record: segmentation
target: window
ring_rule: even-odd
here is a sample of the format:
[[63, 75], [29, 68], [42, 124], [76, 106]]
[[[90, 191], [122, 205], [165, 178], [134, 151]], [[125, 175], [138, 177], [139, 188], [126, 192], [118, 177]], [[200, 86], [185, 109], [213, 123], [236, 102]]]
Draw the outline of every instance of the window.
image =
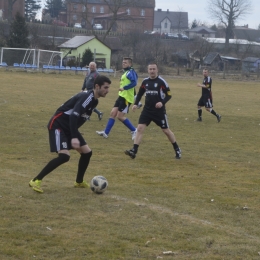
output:
[[165, 22], [164, 27], [165, 28], [167, 28], [167, 22]]
[[141, 16], [145, 16], [145, 10], [143, 8], [141, 11]]
[[77, 15], [73, 15], [73, 20], [76, 21], [77, 19]]
[[73, 7], [74, 10], [77, 10], [77, 4], [74, 4]]
[[86, 6], [84, 4], [82, 7], [82, 12], [85, 12], [86, 10]]
[[94, 6], [92, 6], [91, 11], [92, 13], [96, 13], [96, 7]]
[[127, 14], [128, 15], [132, 14], [131, 13], [130, 9], [129, 8], [126, 10]]
[[104, 13], [104, 7], [102, 5], [100, 8], [100, 13]]

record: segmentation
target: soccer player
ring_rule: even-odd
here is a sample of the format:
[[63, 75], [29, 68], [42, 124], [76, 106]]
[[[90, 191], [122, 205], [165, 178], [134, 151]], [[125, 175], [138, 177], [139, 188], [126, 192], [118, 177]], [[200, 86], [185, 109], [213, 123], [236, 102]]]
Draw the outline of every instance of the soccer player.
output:
[[199, 100], [197, 105], [198, 107], [198, 117], [197, 121], [201, 122], [202, 120], [202, 107], [205, 106], [205, 109], [216, 117], [218, 122], [222, 121], [221, 120], [221, 115], [217, 114], [213, 109], [213, 105], [212, 92], [211, 90], [212, 86], [212, 80], [210, 76], [208, 76], [208, 70], [206, 67], [203, 71], [203, 75], [204, 77], [203, 82], [202, 84], [198, 83], [197, 86], [202, 88], [202, 95]]
[[29, 182], [29, 186], [33, 188], [34, 191], [42, 193], [41, 183], [43, 178], [55, 169], [64, 163], [68, 162], [70, 158], [69, 150], [74, 149], [81, 154], [80, 155], [76, 180], [73, 186], [81, 188], [89, 187], [88, 183], [83, 180], [84, 176], [89, 164], [92, 153], [90, 148], [80, 133], [78, 128], [84, 124], [86, 120], [86, 117], [91, 115], [92, 111], [98, 104], [98, 98], [106, 96], [109, 91], [109, 88], [111, 83], [110, 79], [104, 76], [98, 76], [94, 82], [94, 89], [86, 92], [80, 92], [68, 100], [61, 106], [57, 110], [48, 123], [49, 138], [50, 148], [51, 152], [55, 152], [59, 155], [50, 161], [42, 170], [40, 173]]
[[96, 131], [97, 134], [104, 137], [104, 138], [108, 138], [109, 133], [114, 125], [116, 116], [130, 131], [133, 139], [134, 139], [136, 132], [136, 128], [132, 124], [129, 119], [125, 117], [129, 110], [130, 105], [134, 102], [134, 97], [135, 87], [137, 84], [138, 77], [135, 71], [132, 66], [132, 59], [128, 57], [123, 58], [122, 66], [124, 70], [123, 76], [121, 76], [119, 92], [119, 96], [115, 103], [113, 108], [110, 114], [110, 117], [104, 130], [102, 131]]
[[169, 87], [167, 83], [163, 78], [158, 75], [158, 68], [156, 63], [150, 63], [148, 66], [148, 71], [149, 77], [144, 79], [142, 83], [136, 98], [135, 103], [131, 110], [135, 111], [136, 110], [138, 103], [141, 99], [141, 98], [145, 93], [145, 102], [144, 107], [139, 118], [139, 124], [138, 122], [137, 132], [134, 141], [134, 145], [132, 149], [125, 151], [125, 154], [129, 156], [133, 159], [135, 158], [145, 129], [152, 121], [161, 128], [164, 133], [173, 146], [176, 155], [175, 156], [176, 160], [181, 158], [181, 150], [178, 145], [174, 133], [170, 129], [168, 123], [166, 112], [165, 104], [171, 99], [171, 95]]
[[[83, 92], [86, 88], [87, 91], [92, 90], [93, 90], [94, 86], [94, 81], [97, 76], [99, 76], [99, 74], [96, 69], [96, 63], [94, 62], [90, 62], [89, 65], [89, 72], [87, 74], [83, 83], [82, 90]], [[101, 112], [96, 108], [93, 110], [98, 116], [99, 120], [101, 120], [103, 116], [103, 113]]]

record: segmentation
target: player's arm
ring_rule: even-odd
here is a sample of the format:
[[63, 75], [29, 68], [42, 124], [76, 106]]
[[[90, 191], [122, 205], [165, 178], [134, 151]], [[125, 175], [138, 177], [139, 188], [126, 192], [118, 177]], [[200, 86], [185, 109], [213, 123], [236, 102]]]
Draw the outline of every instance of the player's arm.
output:
[[138, 105], [141, 99], [145, 92], [145, 86], [143, 82], [142, 83], [142, 84], [139, 89], [138, 93], [137, 93], [134, 105]]
[[84, 91], [86, 87], [85, 86], [86, 81], [86, 77], [85, 77], [81, 91]]
[[133, 88], [137, 85], [138, 78], [136, 72], [134, 70], [130, 70], [127, 74], [127, 76], [126, 76], [130, 81], [130, 83], [122, 88], [125, 90], [127, 90]]
[[163, 93], [163, 95], [161, 95], [162, 99], [162, 104], [165, 105], [172, 97], [170, 89], [168, 84], [166, 82], [162, 85], [161, 90]]

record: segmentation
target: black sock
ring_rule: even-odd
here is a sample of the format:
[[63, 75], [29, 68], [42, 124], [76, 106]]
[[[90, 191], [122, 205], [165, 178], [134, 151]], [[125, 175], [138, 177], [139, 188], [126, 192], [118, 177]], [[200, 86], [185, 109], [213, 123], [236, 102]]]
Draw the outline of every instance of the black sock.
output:
[[217, 116], [217, 114], [212, 108], [211, 113], [212, 114], [216, 116]]
[[133, 150], [135, 154], [137, 154], [139, 146], [138, 144], [134, 144], [133, 148], [131, 149]]
[[198, 115], [200, 119], [202, 115], [202, 109], [198, 109]]
[[177, 143], [178, 142], [172, 143], [173, 146], [175, 151], [179, 149], [179, 147]]
[[98, 109], [94, 108], [93, 110], [95, 113], [100, 114], [100, 111]]
[[62, 153], [60, 153], [57, 158], [55, 158], [48, 163], [42, 170], [33, 180], [35, 181], [36, 179], [41, 180], [47, 175], [59, 166], [69, 161], [70, 157], [69, 155]]
[[78, 183], [82, 183], [83, 181], [84, 176], [90, 161], [90, 159], [92, 155], [92, 151], [88, 152], [90, 153], [82, 153], [79, 160], [78, 165], [78, 171], [76, 179], [77, 184]]

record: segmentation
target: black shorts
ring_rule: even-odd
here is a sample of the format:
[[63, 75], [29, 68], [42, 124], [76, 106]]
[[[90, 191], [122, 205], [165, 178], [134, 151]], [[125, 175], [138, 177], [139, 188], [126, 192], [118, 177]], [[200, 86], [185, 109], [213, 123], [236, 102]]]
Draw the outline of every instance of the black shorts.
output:
[[[53, 152], [58, 152], [61, 150], [69, 150], [73, 149], [71, 145], [71, 138], [70, 134], [66, 134], [62, 129], [53, 129], [49, 130], [49, 137], [50, 151]], [[88, 144], [86, 142], [80, 133], [78, 133], [77, 138], [79, 139], [80, 145], [81, 146]]]
[[143, 110], [140, 115], [138, 124], [144, 124], [148, 126], [152, 121], [157, 125], [163, 129], [165, 129], [169, 128], [167, 117], [166, 113], [162, 111], [163, 112], [156, 113], [144, 110]]
[[211, 97], [209, 96], [201, 96], [201, 98], [199, 100], [197, 105], [201, 107], [205, 106], [207, 108], [212, 108], [213, 106], [213, 102]]
[[119, 96], [114, 105], [114, 107], [117, 107], [119, 111], [125, 113], [126, 115], [129, 111], [129, 110], [131, 103], [130, 103], [124, 98], [120, 96]]

